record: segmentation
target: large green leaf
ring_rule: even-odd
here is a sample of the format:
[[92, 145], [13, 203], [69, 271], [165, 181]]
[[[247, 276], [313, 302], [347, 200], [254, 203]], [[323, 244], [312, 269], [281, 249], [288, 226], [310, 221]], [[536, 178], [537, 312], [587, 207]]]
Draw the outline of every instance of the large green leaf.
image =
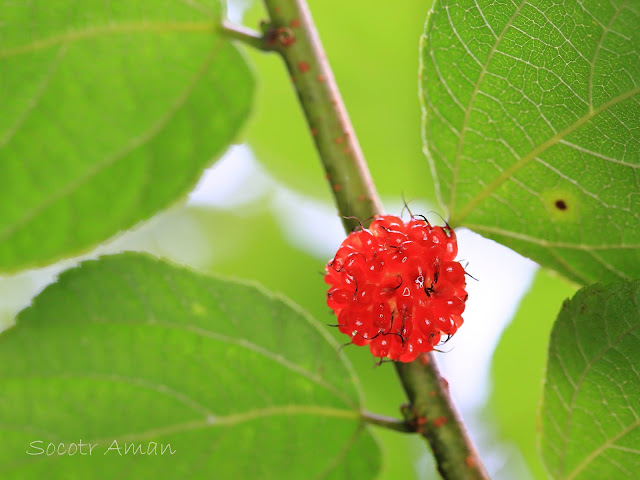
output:
[[582, 284], [640, 277], [640, 183], [638, 176], [640, 161], [640, 9], [637, 1], [615, 0], [610, 2], [568, 0], [512, 1], [438, 0], [427, 24], [421, 52], [421, 77], [425, 146], [437, 180], [442, 203], [448, 208], [452, 225], [464, 225], [490, 237]]
[[[136, 254], [125, 254], [87, 262], [63, 274], [58, 283], [46, 289], [18, 318], [16, 326], [0, 335], [0, 475], [4, 478], [214, 478], [225, 479], [250, 478], [333, 478], [372, 478], [380, 467], [380, 452], [359, 418], [360, 399], [353, 373], [323, 329], [295, 307], [252, 286], [203, 276]], [[79, 442], [99, 444], [90, 456], [26, 455], [52, 444]], [[124, 455], [125, 444], [170, 444], [175, 453], [156, 456]], [[113, 440], [117, 440], [123, 456], [114, 450]]]
[[599, 284], [581, 290], [569, 301], [565, 302], [552, 331], [542, 410], [542, 454], [547, 468], [555, 479], [597, 480], [608, 479], [637, 478], [640, 470], [640, 346], [640, 279], [632, 282], [621, 282], [603, 286]]
[[0, 4], [0, 106], [0, 270], [7, 271], [42, 264], [83, 251], [176, 201], [194, 185], [204, 167], [225, 150], [249, 112], [254, 83], [246, 64], [236, 49], [216, 32], [221, 7], [211, 1], [210, 10], [193, 8], [194, 2], [143, 0], [120, 2], [87, 1], [37, 2], [19, 1]]

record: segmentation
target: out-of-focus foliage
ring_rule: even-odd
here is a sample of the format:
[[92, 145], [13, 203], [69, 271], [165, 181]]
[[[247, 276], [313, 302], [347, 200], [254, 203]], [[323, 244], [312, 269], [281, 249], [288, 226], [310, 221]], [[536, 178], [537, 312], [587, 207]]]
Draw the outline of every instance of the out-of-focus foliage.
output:
[[[537, 448], [537, 413], [542, 392], [542, 378], [545, 366], [547, 347], [552, 326], [562, 301], [575, 292], [575, 288], [556, 275], [540, 269], [531, 288], [524, 298], [516, 315], [511, 323], [505, 330], [493, 357], [492, 372], [493, 391], [486, 408], [497, 422], [498, 437], [506, 444], [513, 443], [520, 451], [529, 469], [536, 480], [546, 480], [547, 476], [543, 468]], [[514, 451], [512, 447], [505, 451]]]
[[[403, 193], [408, 200], [417, 197], [435, 200], [433, 184], [422, 151], [420, 136], [420, 112], [416, 74], [418, 67], [418, 44], [431, 1], [411, 0], [398, 4], [381, 0], [367, 1], [309, 0], [309, 6], [377, 187], [381, 194], [399, 200]], [[255, 114], [251, 118], [247, 135], [249, 143], [269, 171], [292, 188], [329, 199], [329, 192], [326, 182], [318, 181], [323, 175], [311, 137], [282, 61], [274, 55], [266, 56], [257, 52], [249, 52], [251, 61], [255, 64], [261, 80]], [[261, 2], [255, 2], [244, 23], [253, 27], [264, 17]]]

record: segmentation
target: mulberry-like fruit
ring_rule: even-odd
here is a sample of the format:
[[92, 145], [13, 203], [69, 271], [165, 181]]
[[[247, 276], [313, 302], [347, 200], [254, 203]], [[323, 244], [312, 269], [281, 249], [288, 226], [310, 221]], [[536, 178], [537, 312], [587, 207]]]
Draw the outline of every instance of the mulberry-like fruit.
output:
[[420, 353], [432, 351], [444, 337], [448, 338], [454, 334], [463, 322], [462, 316], [467, 298], [464, 268], [456, 261], [457, 247], [455, 232], [449, 227], [433, 226], [422, 217], [413, 217], [408, 223], [395, 216], [376, 216], [368, 228], [353, 232], [345, 239], [334, 257], [326, 266], [325, 280], [330, 286], [327, 295], [327, 303], [337, 316], [339, 330], [349, 336], [353, 345], [368, 345], [373, 356], [404, 362], [413, 361]]

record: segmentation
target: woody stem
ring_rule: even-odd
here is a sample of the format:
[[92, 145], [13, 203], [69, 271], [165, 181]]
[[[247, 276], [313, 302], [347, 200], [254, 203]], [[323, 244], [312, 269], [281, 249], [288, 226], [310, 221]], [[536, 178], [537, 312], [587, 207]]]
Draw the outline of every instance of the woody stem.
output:
[[[364, 221], [382, 213], [382, 207], [361, 149], [351, 124], [305, 0], [264, 0], [269, 16], [259, 48], [278, 52], [285, 62], [312, 135], [347, 233]], [[410, 403], [403, 411], [406, 420], [398, 430], [406, 431], [407, 424], [428, 442], [434, 454], [440, 474], [444, 480], [489, 479], [450, 397], [446, 382], [440, 375], [433, 354], [426, 354], [412, 363], [395, 363], [396, 371]], [[256, 36], [243, 31], [229, 36], [256, 46]]]

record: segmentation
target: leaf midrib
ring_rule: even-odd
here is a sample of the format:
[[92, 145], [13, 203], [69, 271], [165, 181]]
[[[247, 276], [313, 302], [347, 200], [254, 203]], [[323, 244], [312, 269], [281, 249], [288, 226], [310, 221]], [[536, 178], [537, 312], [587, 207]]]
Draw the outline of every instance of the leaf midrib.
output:
[[602, 445], [593, 451], [567, 476], [565, 480], [572, 480], [586, 468], [590, 463], [607, 449], [613, 446], [614, 442], [626, 435], [639, 426], [640, 426], [640, 418], [612, 437], [608, 438]]
[[516, 162], [506, 169], [473, 198], [457, 213], [453, 213], [449, 222], [452, 226], [460, 226], [465, 218], [484, 200], [497, 190], [501, 185], [512, 178], [516, 173], [527, 165], [538, 156], [556, 144], [586, 123], [605, 111], [619, 103], [640, 93], [640, 86], [630, 90], [611, 99], [595, 109], [589, 112], [567, 127], [554, 135], [522, 157]]
[[204, 22], [172, 22], [132, 21], [130, 22], [115, 22], [107, 25], [103, 25], [74, 30], [68, 30], [63, 33], [51, 36], [28, 43], [0, 50], [0, 60], [41, 50], [58, 45], [110, 35], [134, 33], [157, 33], [161, 34], [183, 32], [199, 33], [212, 32], [216, 28], [214, 23], [210, 21]]
[[[220, 417], [200, 419], [166, 426], [140, 432], [125, 434], [118, 437], [112, 437], [88, 441], [89, 444], [111, 445], [115, 440], [119, 444], [126, 442], [138, 442], [148, 440], [156, 440], [163, 436], [210, 428], [232, 426], [262, 418], [276, 416], [308, 415], [355, 420], [362, 418], [359, 411], [340, 409], [317, 405], [307, 405], [287, 404], [256, 409]], [[22, 462], [21, 465], [10, 464], [2, 471], [6, 472], [12, 469], [18, 468], [22, 465], [34, 463], [40, 460], [62, 458], [58, 456], [40, 456], [28, 462]], [[363, 432], [360, 427], [355, 432]]]

